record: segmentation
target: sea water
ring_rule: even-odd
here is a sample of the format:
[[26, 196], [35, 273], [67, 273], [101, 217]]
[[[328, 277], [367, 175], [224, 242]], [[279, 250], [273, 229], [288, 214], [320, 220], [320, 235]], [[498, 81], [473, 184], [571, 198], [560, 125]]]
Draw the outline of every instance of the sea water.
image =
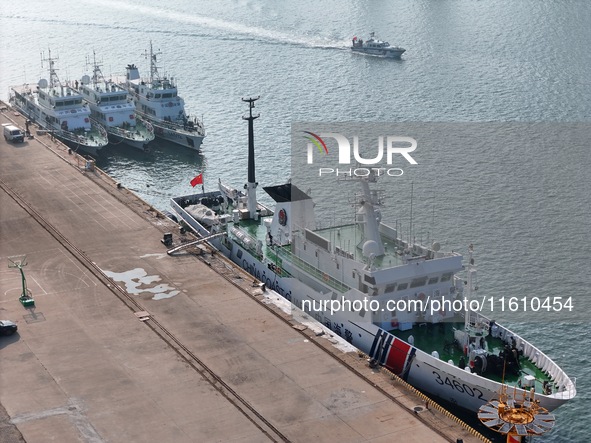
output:
[[[92, 72], [87, 60], [95, 51], [106, 77], [122, 75], [128, 63], [135, 63], [146, 76], [149, 65], [144, 53], [152, 40], [160, 70], [175, 78], [189, 112], [203, 118], [207, 132], [201, 154], [166, 143], [152, 143], [147, 153], [121, 145], [109, 146], [97, 157], [97, 165], [158, 209], [167, 210], [169, 197], [191, 193], [190, 179], [202, 171], [206, 190], [214, 190], [218, 177], [240, 189], [246, 181], [247, 125], [241, 118], [248, 109], [241, 98], [261, 96], [256, 105], [255, 137], [259, 194], [263, 198], [262, 186], [279, 184], [292, 177], [292, 122], [397, 123], [403, 132], [405, 125], [445, 124], [440, 143], [417, 144], [417, 166], [404, 165], [405, 175], [385, 184], [387, 195], [384, 218], [422, 242], [437, 240], [444, 249], [466, 253], [467, 244], [474, 244], [481, 295], [493, 297], [573, 297], [577, 315], [564, 311], [549, 321], [521, 308], [513, 312], [496, 312], [494, 316], [551, 356], [577, 383], [578, 397], [556, 411], [557, 427], [540, 442], [586, 442], [591, 423], [590, 368], [591, 338], [585, 316], [589, 309], [585, 298], [590, 287], [591, 225], [591, 150], [585, 136], [591, 115], [591, 4], [580, 1], [528, 0], [394, 0], [390, 2], [301, 0], [248, 0], [209, 2], [188, 0], [60, 1], [58, 8], [39, 0], [18, 0], [0, 5], [0, 95], [7, 100], [10, 86], [49, 77], [41, 59], [51, 48], [60, 78], [72, 80]], [[365, 38], [373, 31], [383, 39], [408, 49], [400, 61], [353, 54], [347, 49], [353, 36]], [[321, 217], [330, 218], [352, 191], [346, 189], [325, 199]]]

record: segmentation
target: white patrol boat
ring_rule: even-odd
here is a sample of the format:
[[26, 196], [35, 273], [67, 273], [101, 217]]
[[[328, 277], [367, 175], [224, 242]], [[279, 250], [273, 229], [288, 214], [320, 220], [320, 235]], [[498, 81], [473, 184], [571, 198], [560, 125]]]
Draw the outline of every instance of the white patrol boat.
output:
[[353, 37], [351, 49], [353, 52], [389, 58], [394, 58], [399, 59], [406, 50], [404, 48], [391, 46], [388, 42], [377, 39], [374, 32], [372, 32], [369, 39], [366, 41], [357, 37]]
[[126, 78], [123, 86], [127, 88], [135, 103], [138, 114], [152, 123], [156, 137], [169, 141], [194, 150], [199, 150], [205, 134], [203, 123], [195, 117], [191, 117], [186, 114], [184, 101], [178, 94], [177, 87], [172, 77], [161, 76], [156, 65], [156, 58], [158, 54], [154, 54], [150, 41], [150, 52], [146, 55], [150, 61], [150, 79], [141, 79], [138, 68], [133, 64], [126, 66]]
[[106, 130], [92, 118], [90, 109], [79, 92], [74, 88], [59, 81], [55, 65], [56, 59], [51, 57], [51, 51], [49, 51], [48, 58], [41, 61], [49, 64], [49, 80], [41, 79], [36, 86], [25, 84], [11, 87], [10, 104], [19, 110], [22, 114], [45, 130], [51, 133], [74, 149], [79, 148], [92, 154], [96, 154], [102, 148], [108, 144], [108, 138]]
[[[250, 99], [249, 135], [248, 183], [236, 189], [219, 182], [219, 190], [172, 198], [171, 205], [181, 222], [208, 241], [220, 252], [272, 289], [368, 355], [372, 364], [383, 365], [415, 387], [436, 398], [451, 402], [474, 413], [498, 395], [503, 385], [510, 385], [518, 397], [534, 397], [541, 407], [551, 411], [574, 397], [576, 393], [575, 383], [552, 359], [518, 334], [476, 312], [450, 309], [450, 303], [470, 298], [475, 288], [475, 268], [470, 247], [469, 264], [464, 268], [461, 254], [441, 251], [437, 242], [429, 247], [404, 241], [395, 228], [381, 221], [379, 209], [382, 203], [381, 194], [369, 187], [378, 180], [375, 175], [345, 179], [343, 185], [357, 184], [361, 191], [354, 199], [357, 210], [352, 223], [322, 229], [317, 227], [314, 214], [315, 204], [309, 195], [291, 183], [263, 188], [276, 203], [274, 211], [257, 201], [252, 128], [252, 110], [254, 99]], [[331, 310], [337, 300], [344, 309]], [[170, 255], [183, 247], [169, 249]]]
[[89, 105], [92, 117], [106, 128], [112, 143], [117, 144], [122, 142], [130, 146], [143, 150], [147, 149], [147, 143], [155, 139], [153, 127], [149, 122], [136, 115], [135, 105], [128, 95], [126, 90], [111, 80], [105, 79], [96, 61], [96, 57], [93, 53], [93, 73], [92, 78], [85, 74], [81, 79], [80, 85], [76, 80], [75, 85]]

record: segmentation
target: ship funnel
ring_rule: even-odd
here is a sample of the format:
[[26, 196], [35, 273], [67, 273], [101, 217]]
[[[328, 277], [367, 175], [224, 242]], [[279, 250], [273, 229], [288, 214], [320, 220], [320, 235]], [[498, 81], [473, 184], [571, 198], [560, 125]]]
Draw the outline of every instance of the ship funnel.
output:
[[133, 64], [129, 64], [126, 68], [126, 79], [129, 81], [136, 80], [140, 78], [139, 71], [137, 67]]
[[253, 121], [259, 117], [259, 115], [253, 115], [254, 102], [260, 98], [260, 97], [253, 98], [241, 99], [245, 102], [249, 103], [249, 115], [241, 117], [245, 120], [248, 120], [248, 181], [246, 185], [246, 189], [248, 198], [247, 203], [247, 207], [251, 219], [257, 219], [256, 211], [257, 207], [256, 190], [257, 184], [255, 178], [255, 167], [254, 144], [254, 129]]

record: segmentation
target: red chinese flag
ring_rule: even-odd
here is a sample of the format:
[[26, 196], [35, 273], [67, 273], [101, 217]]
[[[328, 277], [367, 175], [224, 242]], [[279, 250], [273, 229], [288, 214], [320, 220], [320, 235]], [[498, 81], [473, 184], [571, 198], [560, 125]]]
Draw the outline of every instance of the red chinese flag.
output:
[[521, 436], [511, 435], [507, 435], [507, 442], [510, 443], [521, 443], [522, 441]]
[[202, 174], [199, 174], [190, 181], [191, 186], [194, 187], [199, 184], [203, 184], [203, 179]]

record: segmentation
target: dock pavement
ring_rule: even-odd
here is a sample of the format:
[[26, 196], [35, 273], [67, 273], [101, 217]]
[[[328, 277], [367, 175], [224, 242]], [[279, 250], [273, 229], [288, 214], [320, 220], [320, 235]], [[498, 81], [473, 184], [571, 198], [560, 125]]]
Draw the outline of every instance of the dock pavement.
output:
[[[450, 414], [383, 371], [369, 368], [364, 355], [341, 348], [337, 338], [302, 323], [273, 304], [253, 278], [210, 250], [199, 248], [169, 257], [161, 241], [164, 233], [172, 232], [175, 244], [192, 239], [189, 234], [181, 234], [177, 225], [80, 156], [31, 125], [32, 136], [19, 145], [0, 140], [0, 319], [9, 319], [18, 323], [18, 334], [0, 338], [0, 439], [3, 443], [90, 442], [283, 442], [481, 442], [481, 437]], [[36, 304], [27, 308], [19, 302], [23, 282], [18, 268], [8, 268], [9, 258], [17, 261], [26, 255], [25, 282]], [[0, 102], [0, 123], [11, 122], [24, 129], [24, 119]]]

